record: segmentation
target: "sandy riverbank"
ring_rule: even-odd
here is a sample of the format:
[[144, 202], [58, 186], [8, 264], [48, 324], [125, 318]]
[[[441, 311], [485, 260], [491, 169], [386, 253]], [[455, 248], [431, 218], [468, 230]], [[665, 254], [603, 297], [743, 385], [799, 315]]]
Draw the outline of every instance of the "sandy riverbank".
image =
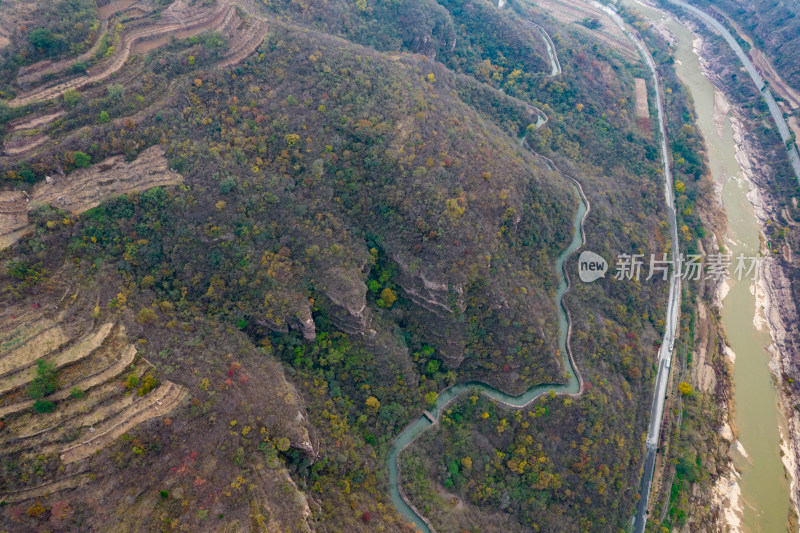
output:
[[[793, 361], [800, 357], [800, 352], [790, 332], [798, 323], [797, 309], [792, 297], [791, 284], [778, 259], [765, 248], [761, 251], [765, 256], [753, 286], [756, 303], [754, 324], [758, 329], [768, 329], [772, 342], [768, 349], [770, 356], [769, 366], [778, 387], [778, 406], [783, 416], [783, 423], [779, 425], [781, 440], [782, 460], [790, 481], [790, 495], [796, 514], [800, 504], [800, 491], [798, 485], [798, 465], [800, 461], [800, 416], [794, 406], [798, 401], [783, 384], [784, 375], [793, 375]], [[772, 221], [780, 219], [776, 200], [772, 198], [757, 171], [764, 158], [758, 158], [759, 151], [754, 142], [747, 137], [747, 127], [734, 110], [731, 117], [737, 160], [743, 170], [743, 176], [749, 187], [747, 197], [753, 206], [756, 217], [762, 230]]]
[[[800, 417], [793, 406], [797, 401], [782, 385], [783, 377], [791, 367], [793, 359], [800, 353], [788, 332], [797, 322], [797, 310], [793, 300], [789, 281], [777, 260], [772, 257], [766, 257], [751, 288], [755, 296], [756, 306], [753, 324], [759, 329], [769, 331], [772, 343], [768, 348], [771, 357], [769, 367], [778, 386], [778, 406], [784, 422], [779, 425], [781, 440], [781, 458], [790, 482], [790, 494], [795, 514], [800, 506], [800, 492], [798, 488], [798, 465], [800, 461]], [[722, 91], [717, 89], [714, 100], [714, 125], [719, 133], [724, 127], [725, 116], [730, 116], [737, 161], [742, 170], [742, 177], [749, 189], [747, 196], [754, 209], [762, 235], [768, 221], [776, 220], [776, 214], [771, 206], [776, 205], [767, 193], [766, 184], [757, 170], [766, 162], [753, 139], [748, 137], [745, 123], [735, 106], [730, 103]], [[721, 477], [715, 488], [714, 501], [722, 506], [722, 515], [731, 531], [740, 531], [742, 527], [740, 497], [736, 474], [731, 460], [729, 474]], [[700, 58], [700, 64], [704, 75], [717, 87], [721, 86], [705, 50], [701, 38], [692, 43]], [[719, 302], [724, 298], [725, 287], [720, 287]], [[730, 348], [726, 346], [726, 351], [735, 362], [735, 356]], [[770, 251], [766, 250], [761, 254], [769, 256]]]

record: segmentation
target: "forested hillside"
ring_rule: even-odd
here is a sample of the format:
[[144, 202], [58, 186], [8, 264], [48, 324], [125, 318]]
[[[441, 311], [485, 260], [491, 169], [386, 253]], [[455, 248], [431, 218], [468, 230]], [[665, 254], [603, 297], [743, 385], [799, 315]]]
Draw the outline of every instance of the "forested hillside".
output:
[[[547, 397], [522, 410], [510, 411], [481, 397], [463, 399], [401, 457], [402, 481], [413, 502], [443, 531], [477, 530], [616, 531], [628, 524], [634, 511], [658, 341], [663, 330], [667, 282], [612, 279], [616, 254], [662, 252], [669, 248], [659, 153], [651, 131], [639, 128], [634, 115], [634, 77], [648, 78], [643, 65], [529, 4], [516, 2], [501, 9], [486, 1], [170, 2], [119, 2], [115, 8], [65, 0], [52, 9], [27, 10], [25, 1], [2, 0], [1, 118], [4, 154], [0, 158], [0, 302], [0, 441], [0, 521], [4, 529], [173, 530], [404, 531], [409, 527], [389, 502], [386, 459], [393, 438], [450, 384], [479, 380], [515, 395], [536, 384], [566, 381], [558, 348], [555, 259], [571, 239], [577, 196], [569, 175], [580, 181], [591, 206], [585, 246], [612, 262], [612, 273], [593, 284], [575, 284], [566, 299], [573, 321], [572, 347], [586, 384], [579, 398]], [[562, 74], [553, 76], [543, 35], [525, 20], [540, 23], [555, 43]], [[701, 221], [688, 210], [683, 238], [692, 242], [705, 236]], [[698, 180], [703, 171], [689, 161], [681, 176]]]

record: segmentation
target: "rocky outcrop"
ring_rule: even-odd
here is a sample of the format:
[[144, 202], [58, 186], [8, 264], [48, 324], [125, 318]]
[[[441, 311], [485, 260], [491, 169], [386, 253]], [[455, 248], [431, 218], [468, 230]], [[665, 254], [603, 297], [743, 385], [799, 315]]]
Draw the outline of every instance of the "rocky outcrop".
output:
[[337, 328], [351, 335], [357, 334], [362, 335], [366, 332], [370, 323], [370, 318], [366, 300], [367, 287], [363, 279], [364, 275], [360, 269], [356, 267], [347, 268], [343, 267], [335, 267], [325, 271], [325, 284], [323, 291], [330, 301], [330, 317]]
[[316, 327], [313, 319], [309, 302], [302, 294], [285, 291], [278, 291], [275, 293], [271, 293], [268, 297], [271, 303], [277, 303], [283, 312], [278, 311], [279, 317], [274, 316], [276, 310], [272, 311], [270, 315], [257, 319], [256, 323], [274, 332], [281, 333], [286, 333], [291, 329], [300, 331], [306, 341], [314, 341], [316, 337]]
[[392, 257], [397, 265], [400, 273], [397, 282], [409, 299], [420, 306], [440, 317], [445, 317], [454, 313], [454, 307], [462, 312], [466, 309], [462, 287], [458, 285], [452, 286], [446, 282], [431, 280], [420, 272], [411, 269], [408, 264], [397, 256]]

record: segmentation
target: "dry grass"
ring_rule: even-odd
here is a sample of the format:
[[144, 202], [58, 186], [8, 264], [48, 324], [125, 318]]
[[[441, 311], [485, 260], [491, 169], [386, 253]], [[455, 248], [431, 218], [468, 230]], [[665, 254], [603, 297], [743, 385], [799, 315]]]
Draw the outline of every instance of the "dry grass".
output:
[[[87, 337], [70, 347], [58, 353], [54, 356], [47, 358], [58, 368], [76, 362], [88, 356], [95, 350], [100, 347], [111, 331], [114, 323], [106, 323], [91, 335]], [[24, 386], [31, 382], [36, 376], [36, 366], [28, 366], [24, 368], [18, 366], [15, 373], [1, 380], [0, 381], [0, 394], [5, 394], [13, 390]], [[46, 343], [42, 343], [40, 347], [48, 346]]]
[[55, 326], [35, 336], [23, 345], [7, 354], [0, 357], [0, 376], [4, 376], [11, 373], [17, 372], [34, 364], [38, 359], [46, 357], [49, 354], [63, 347], [70, 339], [69, 335], [59, 326]]
[[164, 384], [113, 417], [104, 421], [100, 427], [96, 428], [91, 437], [76, 445], [72, 445], [63, 449], [60, 458], [63, 463], [71, 463], [89, 456], [112, 443], [120, 436], [135, 426], [149, 419], [166, 414], [177, 406], [187, 393], [185, 389], [171, 382], [165, 382]]

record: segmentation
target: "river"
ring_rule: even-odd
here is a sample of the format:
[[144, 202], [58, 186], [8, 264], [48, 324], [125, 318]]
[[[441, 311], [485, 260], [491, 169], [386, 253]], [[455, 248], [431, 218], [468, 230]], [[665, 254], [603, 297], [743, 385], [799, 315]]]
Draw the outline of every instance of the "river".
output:
[[[781, 458], [779, 425], [784, 424], [777, 405], [777, 391], [768, 364], [770, 355], [766, 348], [771, 342], [768, 332], [755, 326], [756, 304], [751, 280], [737, 281], [733, 278], [729, 283], [729, 290], [723, 301], [722, 318], [728, 337], [729, 346], [736, 355], [734, 373], [736, 411], [734, 420], [739, 441], [733, 454], [734, 465], [741, 475], [739, 482], [743, 506], [741, 530], [754, 532], [787, 531], [790, 506], [790, 490]], [[747, 257], [756, 255], [760, 248], [760, 229], [752, 207], [746, 196], [749, 186], [735, 157], [736, 150], [730, 118], [725, 116], [718, 131], [714, 121], [716, 89], [703, 74], [698, 56], [694, 49], [696, 35], [671, 17], [630, 0], [623, 0], [626, 4], [666, 26], [677, 39], [675, 68], [680, 79], [688, 88], [694, 100], [697, 124], [706, 142], [708, 162], [715, 182], [722, 186], [722, 200], [726, 212], [728, 232], [726, 243], [727, 251], [735, 257], [742, 253]]]

